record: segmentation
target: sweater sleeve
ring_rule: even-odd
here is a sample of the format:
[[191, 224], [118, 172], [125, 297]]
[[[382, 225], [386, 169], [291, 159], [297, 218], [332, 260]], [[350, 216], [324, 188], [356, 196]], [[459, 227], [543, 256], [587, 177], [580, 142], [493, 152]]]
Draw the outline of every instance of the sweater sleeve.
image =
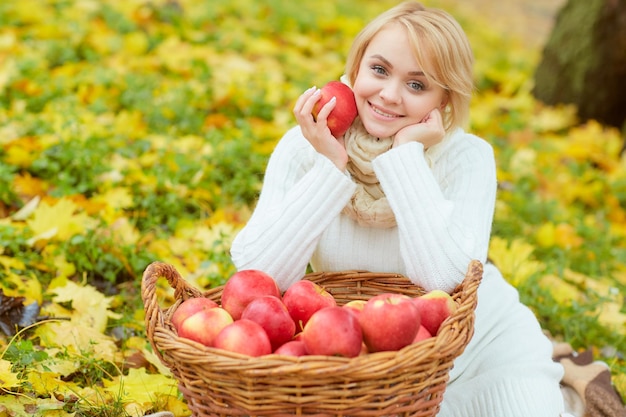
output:
[[321, 234], [341, 211], [357, 186], [343, 173], [339, 171], [329, 159], [316, 152], [307, 140], [301, 135], [299, 127], [294, 127], [280, 141], [269, 160], [260, 196], [251, 218], [235, 238], [231, 247], [231, 257], [237, 269], [260, 269], [273, 276], [283, 291], [294, 282], [302, 278]]
[[422, 143], [411, 143], [391, 150], [374, 160], [374, 168], [396, 217], [399, 231], [400, 251], [409, 278], [427, 290], [440, 289], [450, 292], [463, 280], [471, 259], [486, 261], [496, 196], [496, 179], [495, 162], [491, 146], [481, 139], [461, 132], [455, 136], [453, 143], [446, 144], [444, 152], [439, 152], [429, 167]]

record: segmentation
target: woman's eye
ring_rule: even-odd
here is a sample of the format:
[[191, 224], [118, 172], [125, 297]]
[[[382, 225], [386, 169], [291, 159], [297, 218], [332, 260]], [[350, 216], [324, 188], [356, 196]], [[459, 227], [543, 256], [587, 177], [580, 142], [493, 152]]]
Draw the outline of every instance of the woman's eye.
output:
[[371, 67], [373, 71], [374, 72], [378, 74], [382, 74], [382, 75], [386, 74], [386, 72], [385, 68], [379, 65], [374, 65]]
[[416, 82], [409, 82], [408, 84], [410, 88], [414, 90], [419, 91], [424, 89], [424, 87], [423, 83], [415, 81]]

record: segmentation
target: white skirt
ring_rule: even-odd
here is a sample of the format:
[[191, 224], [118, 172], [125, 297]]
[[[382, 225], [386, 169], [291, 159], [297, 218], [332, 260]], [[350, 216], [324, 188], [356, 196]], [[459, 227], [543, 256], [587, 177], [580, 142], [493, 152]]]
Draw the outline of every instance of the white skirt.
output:
[[519, 301], [519, 295], [516, 289], [505, 281], [498, 269], [488, 262], [485, 266], [482, 282], [479, 287], [474, 336], [461, 356], [455, 361], [438, 417], [558, 417], [564, 410], [563, 397], [560, 388], [560, 382], [563, 375], [563, 367], [552, 360], [552, 343], [544, 334], [533, 312]]

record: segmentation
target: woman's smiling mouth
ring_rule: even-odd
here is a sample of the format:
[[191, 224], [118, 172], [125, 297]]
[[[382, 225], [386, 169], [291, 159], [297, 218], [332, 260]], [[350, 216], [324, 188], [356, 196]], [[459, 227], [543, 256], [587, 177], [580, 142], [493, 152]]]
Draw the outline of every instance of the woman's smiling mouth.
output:
[[402, 117], [401, 115], [393, 113], [391, 113], [379, 107], [378, 107], [370, 102], [369, 104], [371, 109], [373, 110], [373, 112], [386, 118], [397, 118]]

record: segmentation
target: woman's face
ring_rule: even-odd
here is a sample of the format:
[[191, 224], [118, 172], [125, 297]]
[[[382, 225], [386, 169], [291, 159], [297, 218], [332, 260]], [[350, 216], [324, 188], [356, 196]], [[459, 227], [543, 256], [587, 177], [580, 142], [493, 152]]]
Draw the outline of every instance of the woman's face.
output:
[[427, 79], [415, 58], [405, 28], [398, 24], [392, 24], [385, 27], [374, 36], [364, 53], [353, 88], [359, 115], [368, 133], [376, 137], [390, 137], [406, 126], [419, 123], [435, 108], [443, 109], [448, 99], [445, 90]]

